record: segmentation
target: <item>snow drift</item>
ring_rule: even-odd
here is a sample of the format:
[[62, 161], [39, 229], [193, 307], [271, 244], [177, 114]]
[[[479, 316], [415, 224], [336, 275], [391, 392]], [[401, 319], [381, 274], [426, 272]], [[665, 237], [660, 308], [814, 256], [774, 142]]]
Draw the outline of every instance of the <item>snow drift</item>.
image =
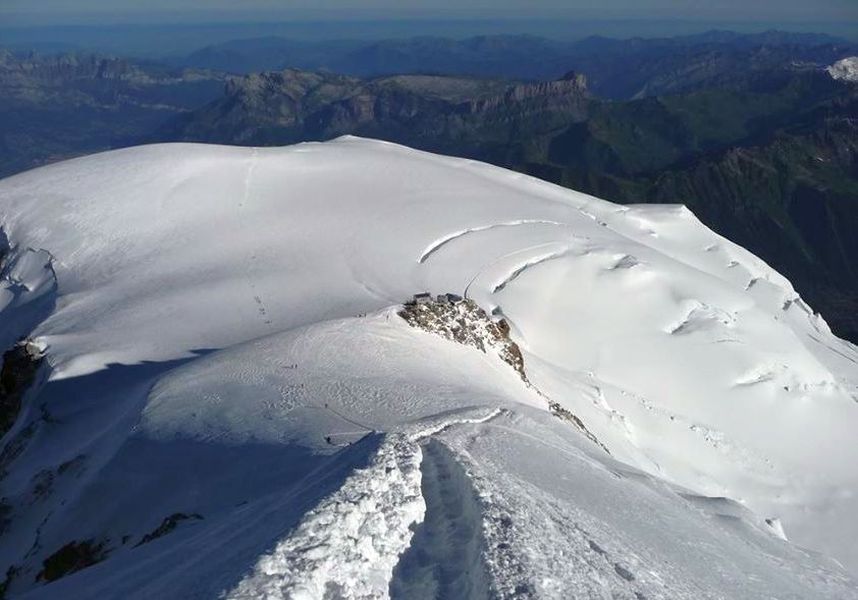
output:
[[[858, 351], [835, 337], [779, 274], [751, 254], [712, 233], [680, 206], [622, 207], [484, 164], [426, 154], [383, 142], [346, 138], [273, 150], [164, 144], [111, 152], [39, 169], [0, 182], [0, 224], [7, 240], [0, 287], [0, 338], [8, 347], [25, 334], [44, 352], [49, 365], [29, 392], [18, 420], [3, 438], [0, 561], [8, 594], [22, 597], [337, 598], [531, 597], [536, 598], [857, 598], [858, 515]], [[524, 360], [525, 378], [487, 344], [468, 344], [411, 326], [397, 314], [400, 304], [422, 291], [464, 295], [505, 326]], [[487, 327], [463, 318], [445, 325], [479, 334]]]

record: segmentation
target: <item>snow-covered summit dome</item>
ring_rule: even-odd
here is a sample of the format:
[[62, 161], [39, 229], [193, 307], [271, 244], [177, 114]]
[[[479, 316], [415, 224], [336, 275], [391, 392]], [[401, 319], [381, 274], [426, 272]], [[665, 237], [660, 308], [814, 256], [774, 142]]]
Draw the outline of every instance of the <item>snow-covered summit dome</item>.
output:
[[[620, 206], [487, 165], [351, 137], [328, 143], [261, 149], [175, 144], [121, 150], [44, 167], [0, 182], [0, 226], [8, 240], [0, 285], [0, 338], [7, 347], [24, 334], [47, 356], [16, 423], [2, 440], [3, 498], [8, 522], [0, 543], [0, 568], [8, 571], [9, 591], [33, 597], [420, 598], [440, 590], [449, 597], [628, 598], [857, 598], [854, 578], [820, 551], [858, 571], [858, 444], [858, 354], [805, 305], [786, 280], [757, 258], [707, 229], [683, 206]], [[411, 318], [400, 317], [401, 304], [424, 291]]]

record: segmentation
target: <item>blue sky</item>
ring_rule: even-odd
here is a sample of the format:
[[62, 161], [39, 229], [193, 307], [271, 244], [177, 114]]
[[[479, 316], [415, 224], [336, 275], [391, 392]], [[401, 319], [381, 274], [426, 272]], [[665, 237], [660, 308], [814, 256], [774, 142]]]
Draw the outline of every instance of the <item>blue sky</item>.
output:
[[322, 19], [395, 18], [482, 18], [491, 17], [631, 19], [666, 18], [730, 21], [858, 21], [858, 0], [529, 0], [479, 0], [475, 1], [451, 0], [144, 0], [0, 0], [0, 18], [17, 19], [46, 24], [85, 20], [168, 20], [176, 17], [215, 20], [242, 18]]

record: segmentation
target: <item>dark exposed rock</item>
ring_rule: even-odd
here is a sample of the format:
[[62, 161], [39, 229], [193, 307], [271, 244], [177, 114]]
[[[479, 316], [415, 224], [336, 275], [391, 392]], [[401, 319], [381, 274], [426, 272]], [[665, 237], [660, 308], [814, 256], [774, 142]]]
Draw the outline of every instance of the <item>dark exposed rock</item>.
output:
[[11, 523], [11, 517], [13, 510], [13, 508], [6, 498], [0, 498], [0, 536], [7, 531], [8, 528]]
[[204, 517], [196, 513], [191, 514], [179, 513], [174, 513], [164, 519], [160, 525], [150, 533], [146, 534], [142, 537], [141, 541], [136, 544], [135, 547], [148, 543], [170, 533], [175, 530], [179, 523], [186, 520], [200, 520]]
[[64, 475], [68, 473], [73, 473], [78, 474], [84, 469], [84, 465], [86, 458], [82, 453], [73, 458], [64, 462], [58, 466], [56, 471], [58, 475]]
[[37, 372], [43, 361], [43, 356], [35, 345], [27, 341], [22, 341], [3, 354], [0, 372], [0, 436], [5, 435], [15, 422], [21, 409], [25, 394], [35, 380]]
[[0, 451], [0, 479], [6, 474], [9, 466], [25, 449], [35, 433], [39, 423], [38, 421], [32, 421], [12, 435], [5, 443]]
[[43, 561], [43, 568], [37, 577], [37, 581], [51, 582], [70, 574], [79, 571], [102, 561], [107, 557], [106, 542], [96, 542], [93, 538], [79, 542], [75, 541], [70, 542], [55, 552]]
[[593, 442], [602, 448], [606, 452], [610, 455], [610, 452], [606, 446], [586, 427], [584, 423], [579, 417], [556, 402], [549, 400], [549, 407], [552, 413], [559, 418], [572, 423]]
[[41, 500], [49, 496], [52, 490], [55, 476], [52, 469], [42, 469], [32, 477], [32, 492], [33, 500], [36, 501]]
[[7, 569], [4, 579], [0, 583], [0, 600], [3, 600], [7, 597], [8, 589], [12, 582], [18, 574], [19, 570], [14, 565], [10, 565]]

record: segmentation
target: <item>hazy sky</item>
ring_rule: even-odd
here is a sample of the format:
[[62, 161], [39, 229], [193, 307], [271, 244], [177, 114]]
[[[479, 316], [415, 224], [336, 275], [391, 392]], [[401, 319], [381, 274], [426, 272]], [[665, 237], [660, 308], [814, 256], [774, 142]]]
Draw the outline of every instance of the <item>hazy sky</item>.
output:
[[323, 18], [377, 18], [385, 16], [396, 18], [430, 17], [441, 18], [481, 18], [506, 17], [553, 18], [557, 17], [606, 19], [627, 18], [637, 19], [668, 18], [733, 21], [817, 21], [858, 20], [858, 0], [492, 0], [463, 1], [459, 0], [0, 0], [0, 22], [25, 21], [44, 24], [72, 21], [113, 19], [158, 21], [175, 17], [218, 20], [240, 18], [252, 19], [257, 17], [292, 19]]

